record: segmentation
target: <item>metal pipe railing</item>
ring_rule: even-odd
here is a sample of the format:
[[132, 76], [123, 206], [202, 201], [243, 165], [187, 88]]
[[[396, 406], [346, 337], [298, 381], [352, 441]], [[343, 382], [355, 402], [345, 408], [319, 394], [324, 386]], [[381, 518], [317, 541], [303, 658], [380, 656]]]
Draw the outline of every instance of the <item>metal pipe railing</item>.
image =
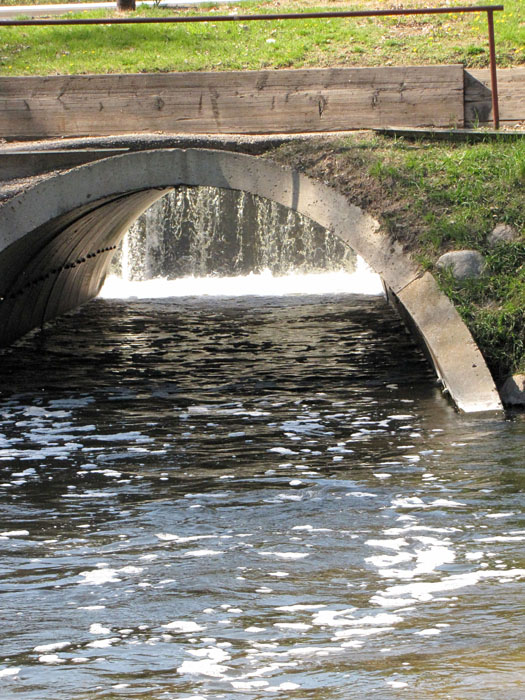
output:
[[63, 26], [123, 24], [158, 24], [238, 22], [284, 20], [321, 19], [421, 15], [471, 13], [486, 13], [488, 26], [490, 77], [492, 99], [493, 121], [495, 129], [499, 129], [499, 110], [493, 14], [504, 9], [504, 5], [478, 5], [480, 6], [373, 10], [293, 13], [257, 14], [206, 15], [163, 17], [133, 17], [99, 18], [49, 19], [26, 19], [0, 20], [0, 27], [21, 26]]

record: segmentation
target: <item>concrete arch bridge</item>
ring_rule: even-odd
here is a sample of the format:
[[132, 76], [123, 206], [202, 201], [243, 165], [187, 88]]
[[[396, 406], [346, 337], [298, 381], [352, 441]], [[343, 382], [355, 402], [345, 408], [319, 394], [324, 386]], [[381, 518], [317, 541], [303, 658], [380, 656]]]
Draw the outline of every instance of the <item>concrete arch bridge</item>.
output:
[[[217, 187], [243, 191], [269, 199], [303, 214], [331, 231], [356, 251], [382, 278], [391, 298], [412, 330], [422, 341], [438, 375], [459, 411], [470, 412], [501, 410], [500, 399], [484, 360], [469, 332], [451, 303], [439, 289], [431, 274], [420, 269], [372, 216], [327, 185], [271, 160], [241, 153], [207, 148], [161, 148], [115, 154], [71, 168], [71, 152], [66, 169], [29, 181], [29, 187], [5, 197], [0, 206], [0, 345], [6, 346], [30, 330], [95, 297], [101, 288], [115, 249], [132, 222], [154, 202], [177, 185]], [[19, 152], [14, 159], [23, 172], [24, 156]]]

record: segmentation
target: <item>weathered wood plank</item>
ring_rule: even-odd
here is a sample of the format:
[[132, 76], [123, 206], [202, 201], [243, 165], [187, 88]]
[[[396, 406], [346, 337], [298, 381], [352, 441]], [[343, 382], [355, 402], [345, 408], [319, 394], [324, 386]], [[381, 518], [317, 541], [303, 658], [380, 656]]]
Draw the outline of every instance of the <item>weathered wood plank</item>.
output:
[[357, 128], [388, 126], [463, 126], [463, 70], [461, 66], [429, 66], [423, 67], [400, 67], [162, 74], [65, 76], [0, 78], [0, 134], [9, 139], [88, 135], [95, 136], [148, 132], [211, 133], [268, 133], [314, 131], [333, 131]]
[[[489, 69], [469, 69], [465, 74], [465, 125], [479, 124], [483, 125], [492, 123], [492, 101], [490, 85], [490, 74]], [[525, 121], [525, 68], [513, 68], [497, 70], [500, 121], [509, 124]]]

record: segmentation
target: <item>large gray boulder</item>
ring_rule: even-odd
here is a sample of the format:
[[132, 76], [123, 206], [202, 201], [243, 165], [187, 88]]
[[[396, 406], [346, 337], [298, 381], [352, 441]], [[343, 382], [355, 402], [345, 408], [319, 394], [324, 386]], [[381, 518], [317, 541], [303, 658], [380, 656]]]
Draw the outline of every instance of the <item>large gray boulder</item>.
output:
[[478, 277], [482, 275], [485, 264], [482, 254], [474, 250], [462, 250], [458, 251], [451, 251], [441, 256], [436, 263], [437, 269], [442, 269], [449, 268], [456, 279], [461, 280]]
[[525, 374], [516, 374], [506, 379], [500, 392], [503, 403], [508, 405], [525, 406]]
[[493, 247], [502, 243], [509, 243], [517, 241], [521, 236], [515, 228], [508, 224], [501, 223], [496, 225], [487, 240], [489, 246]]

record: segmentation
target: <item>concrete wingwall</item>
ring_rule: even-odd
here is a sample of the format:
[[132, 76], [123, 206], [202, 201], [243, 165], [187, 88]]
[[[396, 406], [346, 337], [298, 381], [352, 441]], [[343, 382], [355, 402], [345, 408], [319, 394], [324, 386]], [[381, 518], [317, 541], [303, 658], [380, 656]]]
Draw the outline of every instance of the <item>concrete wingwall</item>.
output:
[[0, 345], [6, 345], [30, 330], [97, 295], [115, 248], [131, 223], [168, 190], [179, 185], [218, 187], [248, 192], [274, 201], [303, 214], [334, 233], [351, 247], [380, 275], [424, 343], [437, 373], [458, 409], [467, 412], [501, 410], [500, 399], [484, 360], [469, 332], [451, 303], [440, 290], [431, 275], [420, 270], [397, 243], [381, 230], [377, 221], [330, 187], [265, 158], [208, 149], [164, 149], [129, 153], [99, 160], [46, 179], [0, 206]]

